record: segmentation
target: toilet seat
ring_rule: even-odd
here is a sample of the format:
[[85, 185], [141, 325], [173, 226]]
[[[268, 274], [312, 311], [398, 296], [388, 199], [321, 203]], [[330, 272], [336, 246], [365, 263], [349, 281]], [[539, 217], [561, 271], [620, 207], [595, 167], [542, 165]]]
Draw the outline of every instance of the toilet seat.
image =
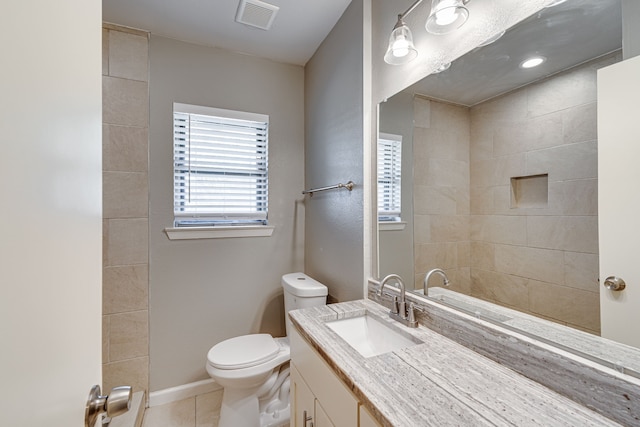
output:
[[269, 334], [252, 334], [231, 338], [223, 341], [211, 348], [207, 356], [210, 365], [218, 369], [227, 370], [241, 369], [248, 368], [265, 363], [275, 358], [282, 348], [275, 339]]

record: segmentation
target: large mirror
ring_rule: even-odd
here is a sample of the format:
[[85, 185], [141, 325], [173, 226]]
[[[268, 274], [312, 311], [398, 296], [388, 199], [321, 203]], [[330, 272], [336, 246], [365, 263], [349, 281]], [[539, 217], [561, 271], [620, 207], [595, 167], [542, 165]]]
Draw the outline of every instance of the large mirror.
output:
[[[597, 183], [596, 70], [622, 60], [622, 20], [620, 0], [570, 0], [545, 9], [508, 30], [499, 40], [471, 51], [451, 64], [447, 70], [432, 74], [379, 104], [379, 169], [401, 168], [399, 190], [393, 188], [393, 176], [379, 176], [379, 199], [390, 205], [386, 197], [400, 196], [400, 206], [379, 214], [379, 276], [399, 273], [416, 293], [423, 293], [426, 273], [437, 268], [443, 270], [450, 284], [444, 288], [443, 274], [435, 273], [429, 278], [427, 296], [447, 302], [447, 298], [464, 308], [469, 296], [492, 304], [472, 306], [472, 312], [485, 307], [500, 321], [502, 314], [487, 308], [497, 305], [598, 336], [600, 332], [599, 299]], [[523, 68], [524, 61], [536, 55], [545, 62], [534, 68]], [[400, 141], [400, 154], [391, 149], [393, 141]], [[402, 160], [392, 165], [394, 155]]]

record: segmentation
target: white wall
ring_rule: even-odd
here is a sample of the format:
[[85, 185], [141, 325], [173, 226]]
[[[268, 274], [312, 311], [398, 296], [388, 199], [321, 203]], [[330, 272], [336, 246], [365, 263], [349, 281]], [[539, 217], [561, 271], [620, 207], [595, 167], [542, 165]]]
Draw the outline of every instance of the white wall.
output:
[[363, 45], [363, 0], [354, 0], [348, 7], [342, 17], [305, 67], [305, 183], [307, 188], [321, 187], [351, 180], [357, 185], [353, 191], [335, 190], [315, 194], [305, 199], [306, 214], [305, 225], [305, 269], [308, 274], [328, 286], [330, 295], [341, 301], [362, 298], [363, 270], [363, 151], [364, 127], [363, 88], [364, 84]]
[[0, 243], [0, 335], [2, 339], [0, 358], [0, 393], [1, 399], [0, 426], [80, 425], [90, 387], [101, 382], [100, 364], [101, 354], [101, 174], [101, 2], [82, 0], [64, 0], [59, 2], [12, 2], [4, 4], [0, 20], [1, 53], [3, 62], [0, 84], [0, 130], [3, 152], [0, 158], [0, 175], [3, 185], [0, 219], [4, 229]]
[[[248, 333], [267, 332], [276, 335], [284, 335], [283, 299], [279, 280], [284, 273], [303, 270], [304, 248], [304, 207], [302, 201], [304, 159], [303, 94], [303, 67], [282, 64], [259, 58], [152, 36], [150, 43], [150, 227], [150, 390], [154, 391], [207, 378], [204, 368], [208, 349], [224, 339]], [[173, 221], [172, 104], [179, 102], [266, 114], [270, 115], [269, 156], [269, 224], [276, 227], [272, 237], [170, 241], [162, 230]]]

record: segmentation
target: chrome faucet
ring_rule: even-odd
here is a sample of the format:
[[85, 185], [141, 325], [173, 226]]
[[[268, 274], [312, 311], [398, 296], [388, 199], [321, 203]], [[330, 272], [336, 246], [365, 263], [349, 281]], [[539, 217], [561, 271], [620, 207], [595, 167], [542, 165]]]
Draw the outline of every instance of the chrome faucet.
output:
[[392, 286], [388, 283], [391, 281], [395, 281], [398, 285], [401, 297], [393, 296], [393, 304], [389, 314], [391, 318], [400, 322], [406, 326], [414, 328], [418, 326], [418, 322], [415, 319], [413, 304], [410, 304], [408, 308], [406, 302], [406, 292], [404, 283], [401, 277], [396, 274], [389, 274], [380, 281], [380, 287], [378, 291], [378, 296], [383, 296], [384, 286]]
[[438, 268], [429, 271], [426, 275], [424, 279], [423, 286], [424, 295], [428, 297], [428, 283], [431, 276], [436, 273], [442, 276], [443, 280], [443, 285], [445, 286], [449, 286], [450, 282], [446, 274], [442, 269]]

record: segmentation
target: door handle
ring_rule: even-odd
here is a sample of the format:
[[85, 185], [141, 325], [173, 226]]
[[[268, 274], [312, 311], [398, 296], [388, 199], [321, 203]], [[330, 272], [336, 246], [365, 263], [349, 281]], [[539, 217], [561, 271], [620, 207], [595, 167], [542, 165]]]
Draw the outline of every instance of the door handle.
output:
[[626, 285], [626, 284], [623, 279], [620, 278], [615, 276], [610, 276], [605, 279], [604, 285], [606, 289], [613, 291], [621, 291], [625, 289]]
[[304, 410], [303, 413], [303, 423], [304, 421], [303, 427], [307, 427], [307, 421], [308, 423], [310, 420], [310, 424], [308, 427], [313, 427], [313, 420], [312, 416], [308, 416], [306, 410]]
[[99, 385], [94, 385], [91, 390], [87, 400], [85, 411], [85, 427], [94, 427], [98, 416], [102, 413], [106, 413], [106, 416], [110, 418], [120, 415], [128, 411], [130, 408], [132, 397], [132, 390], [131, 386], [122, 386], [114, 387], [109, 394], [105, 396], [101, 396], [101, 390]]

